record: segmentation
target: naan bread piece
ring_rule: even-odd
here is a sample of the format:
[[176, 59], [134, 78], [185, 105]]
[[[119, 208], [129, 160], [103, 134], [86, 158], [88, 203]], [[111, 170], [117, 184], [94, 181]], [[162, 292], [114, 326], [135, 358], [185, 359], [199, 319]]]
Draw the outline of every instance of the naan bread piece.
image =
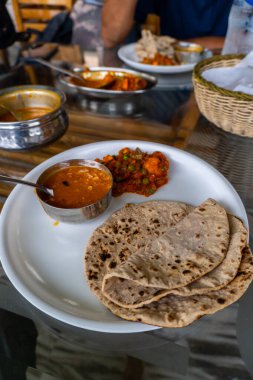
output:
[[157, 49], [159, 53], [165, 56], [173, 56], [174, 52], [174, 48], [173, 45], [176, 41], [177, 40], [169, 36], [156, 36], [156, 43]]
[[137, 55], [140, 59], [142, 59], [146, 57], [151, 58], [153, 58], [157, 52], [157, 48], [156, 44], [155, 37], [149, 30], [142, 30], [142, 38], [138, 40], [135, 46], [135, 50]]
[[169, 36], [158, 36], [151, 33], [151, 31], [143, 29], [142, 32], [142, 37], [136, 42], [135, 47], [135, 51], [138, 57], [141, 61], [144, 58], [154, 58], [155, 54], [159, 53], [165, 56], [174, 56], [174, 49], [173, 45], [177, 40]]
[[[164, 234], [141, 248], [130, 256], [127, 261], [114, 270], [104, 276], [102, 287], [102, 291], [104, 295], [114, 302], [115, 296], [114, 290], [118, 281], [118, 277], [121, 280], [128, 279], [126, 286], [130, 286], [131, 282], [144, 287], [159, 288], [159, 292], [163, 289], [168, 291], [189, 284], [212, 270], [220, 264], [227, 253], [229, 241], [229, 226], [227, 214], [224, 208], [211, 198], [203, 203], [192, 211], [184, 218]], [[148, 299], [145, 293], [147, 289], [140, 290], [147, 301]], [[153, 300], [154, 294], [150, 294], [149, 300]], [[127, 299], [125, 304], [129, 304]]]
[[[168, 294], [182, 295], [182, 296], [206, 293], [212, 290], [217, 290], [223, 287], [233, 280], [238, 270], [242, 255], [242, 249], [246, 246], [247, 240], [247, 232], [241, 220], [232, 215], [228, 215], [230, 234], [230, 239], [227, 253], [223, 261], [213, 270], [188, 285], [177, 288], [169, 291], [158, 288], [153, 288], [142, 286], [133, 281], [129, 281], [121, 278], [114, 278], [113, 281], [108, 281], [105, 294], [111, 300], [118, 305], [129, 308], [133, 308], [140, 307], [151, 302], [156, 301]], [[150, 289], [152, 289], [153, 298], [150, 298], [151, 294]]]
[[193, 208], [185, 203], [165, 201], [150, 201], [137, 204], [128, 204], [110, 216], [105, 223], [95, 230], [88, 243], [85, 255], [85, 271], [89, 286], [99, 298], [103, 301], [103, 297], [101, 293], [102, 279], [107, 272], [115, 268], [126, 261], [131, 254], [146, 244], [150, 240], [162, 235], [169, 229], [187, 215]]
[[124, 308], [117, 305], [104, 298], [104, 305], [112, 311], [116, 315], [127, 320], [141, 322], [162, 327], [175, 328], [186, 326], [205, 315], [212, 314], [228, 306], [239, 299], [247, 289], [253, 278], [253, 263], [252, 254], [248, 246], [243, 251], [242, 260], [240, 264], [239, 270], [234, 280], [222, 289], [216, 291], [212, 291], [206, 294], [182, 297], [174, 295], [168, 295], [158, 301], [151, 303], [140, 308], [130, 309]]

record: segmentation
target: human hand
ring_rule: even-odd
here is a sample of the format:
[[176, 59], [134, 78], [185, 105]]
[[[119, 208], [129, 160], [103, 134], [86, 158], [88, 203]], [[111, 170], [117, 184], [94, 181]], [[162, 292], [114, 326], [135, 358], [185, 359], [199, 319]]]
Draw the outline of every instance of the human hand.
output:
[[189, 39], [186, 41], [196, 43], [210, 50], [216, 55], [216, 54], [220, 54], [224, 44], [224, 37], [214, 36], [208, 36], [204, 37], [199, 37], [191, 39]]

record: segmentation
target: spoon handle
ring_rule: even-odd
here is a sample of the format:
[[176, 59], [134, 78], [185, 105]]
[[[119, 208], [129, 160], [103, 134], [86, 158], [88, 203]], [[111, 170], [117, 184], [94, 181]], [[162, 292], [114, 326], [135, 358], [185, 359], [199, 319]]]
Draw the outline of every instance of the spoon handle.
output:
[[61, 67], [56, 66], [52, 64], [47, 61], [40, 58], [33, 58], [34, 61], [50, 68], [57, 71], [62, 73], [66, 75], [74, 77], [78, 79], [82, 79], [83, 78], [79, 75], [69, 70], [61, 68]]
[[6, 105], [1, 104], [0, 107], [0, 111], [2, 108], [5, 112], [9, 112], [16, 120], [14, 121], [18, 121], [20, 120], [18, 116], [16, 115], [15, 111], [12, 110], [5, 106]]
[[34, 183], [27, 181], [16, 178], [10, 177], [4, 175], [0, 175], [0, 181], [15, 183], [20, 184], [31, 186], [38, 189], [43, 191], [47, 193], [48, 195], [52, 196], [53, 194], [53, 190], [47, 188], [42, 185], [38, 185]]

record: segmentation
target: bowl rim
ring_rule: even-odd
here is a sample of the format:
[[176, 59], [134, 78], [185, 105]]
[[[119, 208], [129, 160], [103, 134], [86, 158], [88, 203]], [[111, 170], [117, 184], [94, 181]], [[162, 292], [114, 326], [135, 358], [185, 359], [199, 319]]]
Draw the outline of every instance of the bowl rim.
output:
[[[178, 51], [178, 52], [187, 53], [195, 53], [200, 54], [204, 52], [205, 48], [204, 46], [198, 43], [187, 41], [176, 41], [174, 45], [174, 49]], [[198, 51], [190, 50], [191, 48], [195, 48], [199, 49]]]

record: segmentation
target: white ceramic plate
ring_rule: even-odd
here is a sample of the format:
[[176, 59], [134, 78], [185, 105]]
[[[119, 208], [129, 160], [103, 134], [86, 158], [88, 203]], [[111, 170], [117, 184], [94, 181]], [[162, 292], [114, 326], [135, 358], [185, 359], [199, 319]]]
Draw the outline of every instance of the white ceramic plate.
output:
[[121, 140], [95, 143], [71, 149], [53, 157], [33, 169], [25, 178], [34, 181], [48, 166], [66, 159], [77, 158], [94, 159], [109, 154], [115, 154], [123, 147], [138, 148], [148, 152], [158, 150], [164, 153], [170, 160], [171, 165], [169, 183], [161, 188], [152, 196], [148, 198], [133, 194], [127, 194], [113, 199], [109, 209], [101, 216], [87, 224], [73, 225], [61, 223], [55, 226], [54, 221], [45, 214], [32, 188], [19, 185], [13, 190], [4, 205], [0, 219], [0, 255], [3, 267], [10, 280], [20, 293], [36, 307], [49, 315], [66, 323], [82, 328], [98, 331], [120, 333], [148, 331], [157, 328], [153, 326], [126, 321], [115, 316], [106, 309], [89, 290], [84, 274], [84, 251], [89, 238], [96, 227], [102, 223], [113, 212], [121, 207], [127, 202], [141, 202], [154, 199], [183, 201], [196, 206], [209, 197], [216, 199], [230, 212], [239, 217], [248, 225], [245, 209], [237, 193], [232, 186], [220, 173], [207, 163], [196, 157], [181, 150], [164, 145], [149, 142]]
[[[157, 66], [146, 64], [140, 63], [137, 56], [135, 52], [135, 43], [132, 43], [121, 47], [118, 51], [118, 55], [121, 60], [125, 63], [131, 67], [141, 71], [145, 71], [153, 73], [166, 74], [173, 74], [191, 71], [195, 67], [196, 63], [177, 65], [169, 66], [171, 65], [161, 65]], [[212, 56], [212, 52], [206, 49], [203, 54], [203, 59], [207, 58]]]

